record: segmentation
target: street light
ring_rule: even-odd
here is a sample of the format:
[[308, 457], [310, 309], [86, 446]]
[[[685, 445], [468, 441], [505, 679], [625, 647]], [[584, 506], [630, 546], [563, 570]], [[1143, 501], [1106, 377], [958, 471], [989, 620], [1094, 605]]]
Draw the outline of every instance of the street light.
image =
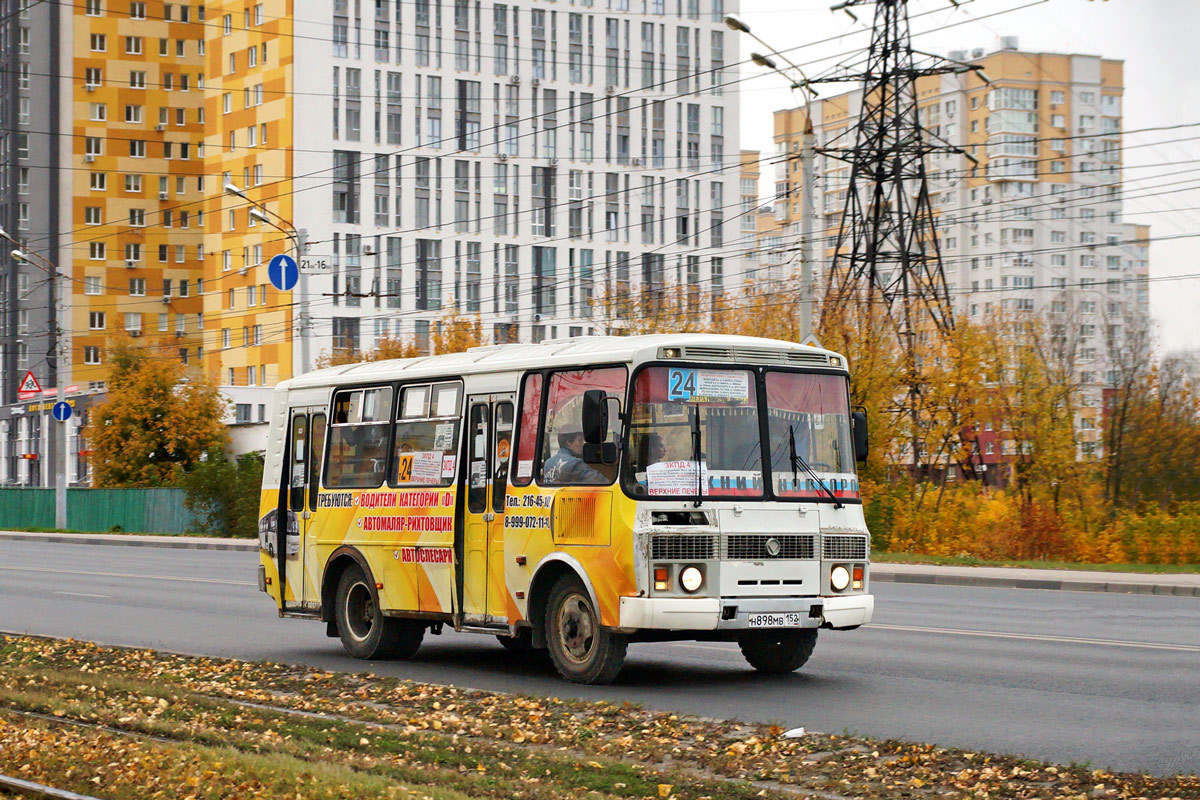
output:
[[[224, 184], [224, 192], [246, 201], [250, 206], [248, 213], [250, 217], [274, 228], [285, 234], [294, 249], [294, 257], [299, 269], [303, 253], [303, 243], [301, 234], [291, 221], [272, 211], [261, 203], [252, 199], [241, 189], [231, 182]], [[309, 369], [309, 357], [307, 293], [307, 275], [301, 269], [299, 278], [300, 296], [299, 302], [300, 310], [300, 336], [301, 374]]]
[[724, 20], [729, 29], [748, 35], [768, 49], [770, 54], [781, 59], [799, 75], [800, 80], [796, 80], [780, 69], [770, 57], [757, 53], [751, 53], [751, 60], [757, 65], [775, 71], [791, 83], [791, 90], [804, 90], [806, 117], [801, 150], [801, 239], [800, 246], [801, 268], [801, 294], [798, 338], [803, 341], [812, 335], [812, 320], [814, 303], [812, 265], [812, 241], [813, 237], [815, 140], [812, 99], [818, 96], [804, 71], [780, 51], [776, 50], [751, 31], [750, 27], [733, 16], [726, 16]]

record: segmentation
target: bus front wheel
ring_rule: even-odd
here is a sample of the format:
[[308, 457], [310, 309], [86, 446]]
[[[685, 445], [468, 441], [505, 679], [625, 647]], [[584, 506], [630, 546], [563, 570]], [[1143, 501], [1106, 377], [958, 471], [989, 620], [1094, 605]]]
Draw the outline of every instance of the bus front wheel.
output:
[[783, 674], [797, 670], [807, 662], [816, 644], [818, 629], [813, 628], [803, 629], [772, 629], [749, 631], [742, 633], [738, 640], [743, 655], [751, 666], [762, 672], [777, 674]]
[[424, 637], [425, 625], [418, 621], [385, 617], [381, 612], [376, 595], [360, 567], [352, 566], [344, 572], [339, 580], [335, 603], [337, 628], [344, 648], [350, 655], [362, 659], [406, 659], [415, 655]]
[[547, 602], [545, 624], [547, 649], [556, 668], [562, 677], [572, 682], [590, 684], [606, 684], [613, 681], [623, 666], [627, 647], [627, 639], [601, 627], [598, 611], [593, 605], [582, 582], [574, 576], [564, 576], [554, 585]]

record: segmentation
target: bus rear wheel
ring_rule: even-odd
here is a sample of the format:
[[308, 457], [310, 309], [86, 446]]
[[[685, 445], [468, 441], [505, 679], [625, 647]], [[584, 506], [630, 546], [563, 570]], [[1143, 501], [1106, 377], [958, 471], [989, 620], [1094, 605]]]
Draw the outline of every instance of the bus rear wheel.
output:
[[568, 681], [587, 684], [606, 684], [613, 681], [623, 666], [627, 648], [627, 637], [605, 630], [601, 625], [598, 611], [592, 603], [582, 582], [574, 576], [564, 576], [552, 587], [546, 607], [545, 626], [547, 648], [558, 673]]
[[791, 629], [782, 628], [743, 632], [739, 637], [738, 642], [743, 655], [751, 666], [760, 671], [775, 674], [784, 674], [797, 670], [807, 662], [815, 647], [818, 632], [818, 628]]
[[368, 583], [364, 572], [357, 566], [351, 566], [341, 575], [335, 599], [335, 616], [339, 635], [345, 650], [357, 659], [407, 659], [416, 654], [424, 638], [425, 626], [419, 621], [385, 617], [381, 612], [376, 593]]

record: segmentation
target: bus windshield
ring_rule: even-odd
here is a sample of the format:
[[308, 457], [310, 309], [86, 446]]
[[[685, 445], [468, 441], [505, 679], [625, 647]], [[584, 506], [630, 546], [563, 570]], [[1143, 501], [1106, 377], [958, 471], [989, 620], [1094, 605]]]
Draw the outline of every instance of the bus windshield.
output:
[[755, 376], [751, 370], [679, 367], [650, 367], [639, 372], [634, 386], [629, 431], [630, 441], [624, 449], [626, 461], [626, 485], [633, 495], [655, 497], [762, 497], [763, 488], [759, 418]]
[[837, 375], [768, 371], [765, 376], [766, 406], [772, 486], [775, 496], [783, 498], [827, 499], [830, 492], [840, 499], [859, 498], [850, 428], [849, 406], [846, 378]]

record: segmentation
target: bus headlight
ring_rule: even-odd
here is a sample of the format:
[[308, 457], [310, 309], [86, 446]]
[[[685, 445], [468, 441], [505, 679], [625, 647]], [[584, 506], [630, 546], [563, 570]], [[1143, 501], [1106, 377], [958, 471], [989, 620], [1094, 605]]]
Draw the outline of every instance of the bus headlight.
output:
[[687, 566], [679, 573], [679, 582], [681, 587], [689, 593], [697, 591], [703, 585], [703, 574], [699, 568], [695, 566]]
[[840, 565], [833, 567], [830, 573], [830, 583], [834, 591], [840, 592], [845, 590], [849, 584], [851, 579], [849, 570], [845, 566]]

